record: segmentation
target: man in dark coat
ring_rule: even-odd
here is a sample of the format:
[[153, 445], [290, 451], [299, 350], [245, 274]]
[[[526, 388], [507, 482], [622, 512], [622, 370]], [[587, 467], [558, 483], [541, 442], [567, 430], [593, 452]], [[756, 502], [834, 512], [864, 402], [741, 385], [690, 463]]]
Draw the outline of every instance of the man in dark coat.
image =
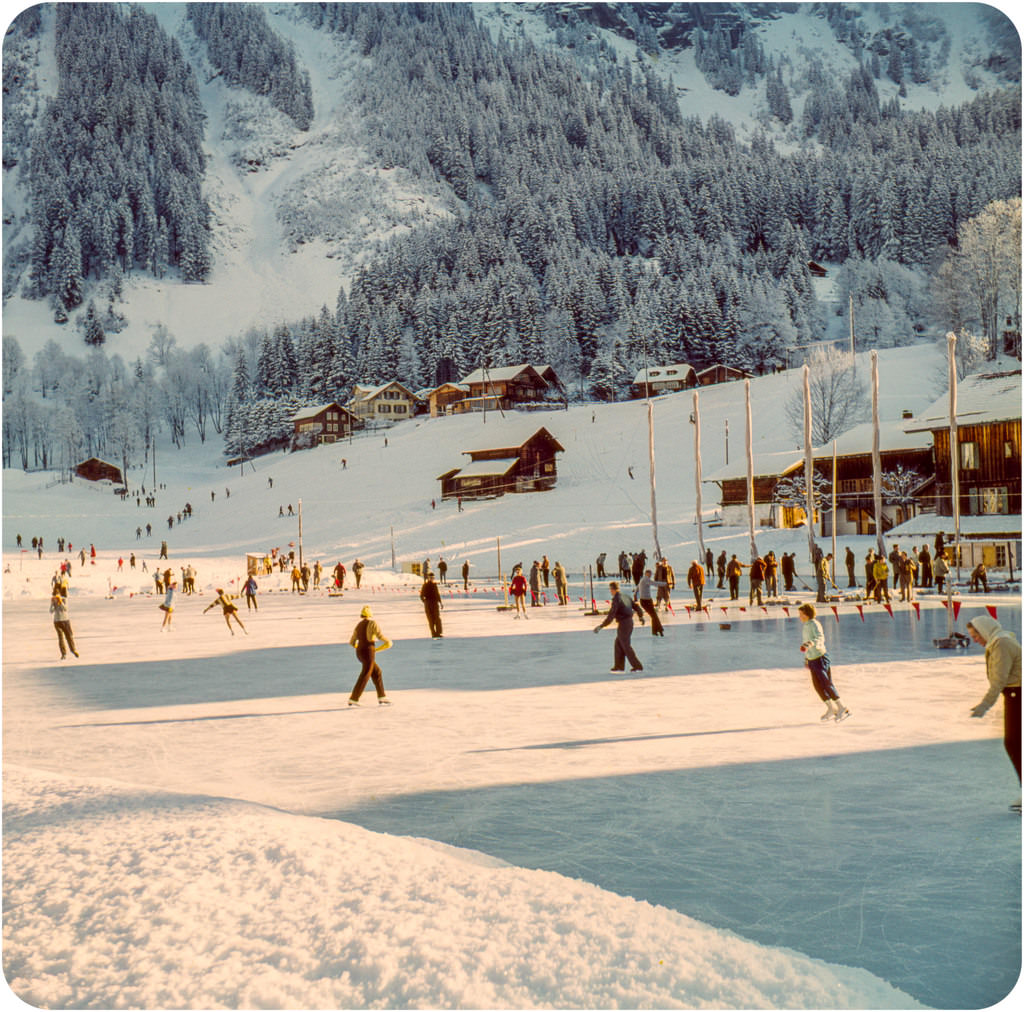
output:
[[632, 566], [632, 578], [634, 586], [638, 585], [646, 567], [646, 552], [642, 551], [633, 557]]
[[595, 634], [615, 620], [617, 624], [617, 632], [614, 647], [614, 661], [611, 673], [620, 673], [624, 671], [624, 662], [628, 658], [633, 672], [644, 670], [631, 645], [631, 638], [633, 627], [633, 613], [636, 612], [642, 626], [644, 623], [643, 610], [627, 593], [620, 592], [620, 585], [615, 581], [610, 581], [609, 588], [613, 595], [608, 615], [602, 623], [594, 629]]
[[716, 561], [717, 575], [718, 580], [717, 584], [717, 588], [722, 589], [726, 573], [726, 569], [728, 560], [726, 552], [723, 550], [718, 557]]
[[848, 545], [845, 551], [845, 560], [848, 576], [848, 587], [856, 587], [856, 561], [855, 554]]
[[421, 587], [420, 596], [424, 606], [427, 619], [432, 638], [441, 638], [443, 634], [440, 612], [442, 608], [442, 602], [439, 588], [432, 575], [428, 575]]
[[780, 561], [780, 565], [784, 581], [784, 589], [791, 592], [794, 588], [793, 578], [795, 573], [794, 556], [792, 553], [784, 553]]

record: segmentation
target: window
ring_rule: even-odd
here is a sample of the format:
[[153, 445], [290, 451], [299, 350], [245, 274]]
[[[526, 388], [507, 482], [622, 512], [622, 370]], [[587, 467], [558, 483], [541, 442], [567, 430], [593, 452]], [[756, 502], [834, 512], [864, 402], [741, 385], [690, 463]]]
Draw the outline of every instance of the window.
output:
[[980, 465], [979, 459], [978, 444], [973, 441], [965, 441], [960, 443], [960, 465], [962, 470], [977, 470]]
[[980, 490], [980, 514], [1000, 514], [1004, 515], [1008, 513], [1008, 492], [1007, 487], [985, 487]]
[[1004, 459], [1012, 459], [1014, 456], [1014, 449], [1012, 441], [1006, 440], [1004, 443]]

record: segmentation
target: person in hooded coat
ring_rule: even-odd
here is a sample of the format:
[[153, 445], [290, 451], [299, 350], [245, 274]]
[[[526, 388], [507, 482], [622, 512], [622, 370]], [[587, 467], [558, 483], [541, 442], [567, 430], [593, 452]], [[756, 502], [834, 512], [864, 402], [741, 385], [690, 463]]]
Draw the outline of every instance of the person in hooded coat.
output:
[[[967, 624], [968, 632], [974, 642], [985, 647], [985, 659], [989, 690], [980, 702], [971, 709], [972, 717], [981, 718], [1002, 694], [1004, 701], [1004, 746], [1020, 782], [1021, 772], [1021, 645], [1011, 631], [1004, 629], [998, 621], [989, 615], [982, 615], [971, 619]], [[1012, 807], [1020, 813], [1021, 803], [1019, 798]]]

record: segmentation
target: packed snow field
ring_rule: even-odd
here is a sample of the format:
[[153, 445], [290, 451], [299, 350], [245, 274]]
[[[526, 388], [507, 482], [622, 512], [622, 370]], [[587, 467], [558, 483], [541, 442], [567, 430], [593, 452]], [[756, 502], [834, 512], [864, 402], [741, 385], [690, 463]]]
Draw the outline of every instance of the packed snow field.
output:
[[[999, 707], [979, 721], [968, 714], [986, 690], [981, 650], [936, 651], [949, 618], [934, 594], [886, 610], [845, 599], [822, 616], [839, 690], [853, 717], [826, 725], [799, 656], [798, 594], [752, 609], [711, 587], [707, 613], [691, 614], [681, 586], [663, 640], [638, 627], [633, 640], [645, 667], [639, 675], [609, 675], [613, 632], [594, 635], [588, 567], [599, 552], [651, 550], [645, 407], [635, 402], [515, 416], [417, 420], [352, 442], [225, 469], [215, 446], [159, 447], [157, 459], [129, 472], [129, 489], [157, 490], [154, 509], [79, 481], [61, 486], [53, 473], [4, 472], [3, 572], [5, 972], [17, 996], [45, 1007], [983, 1007], [1011, 991], [1020, 966], [1020, 820], [1007, 809], [1019, 792], [1002, 749]], [[470, 449], [543, 424], [565, 445], [555, 491], [464, 505], [436, 501], [438, 477]], [[691, 394], [656, 401], [659, 538], [680, 579], [697, 551]], [[304, 559], [368, 563], [359, 591], [292, 593], [287, 574], [260, 578], [259, 611], [241, 610], [246, 629], [230, 635], [218, 608], [203, 615], [219, 587], [238, 592], [248, 552], [299, 549], [298, 500]], [[497, 583], [499, 538], [503, 570], [546, 554], [570, 569], [570, 606], [530, 608], [528, 621], [512, 619]], [[345, 706], [358, 669], [347, 638], [367, 603], [395, 646], [379, 656], [392, 708]], [[918, 348], [883, 355], [883, 417], [929, 404], [934, 363]], [[742, 386], [701, 390], [704, 474], [724, 463], [724, 420], [742, 432]], [[757, 453], [793, 448], [780, 414], [797, 373], [752, 383]], [[80, 657], [61, 661], [47, 605], [58, 537], [71, 540], [70, 610]], [[415, 579], [402, 565], [442, 555], [450, 562], [442, 640], [430, 640]], [[163, 539], [175, 574], [189, 562], [198, 570], [196, 597], [179, 596], [170, 631], [163, 632], [152, 578]], [[997, 576], [990, 594], [959, 593], [958, 625], [989, 607], [1019, 633], [1019, 586]], [[794, 551], [806, 576], [807, 533], [759, 529], [758, 550]], [[704, 526], [707, 546], [747, 557], [746, 529]], [[861, 559], [875, 539], [840, 538]], [[472, 563], [468, 593], [455, 577], [464, 559]], [[605, 607], [606, 582], [595, 581], [593, 596]], [[912, 373], [923, 380], [909, 392], [899, 378]]]

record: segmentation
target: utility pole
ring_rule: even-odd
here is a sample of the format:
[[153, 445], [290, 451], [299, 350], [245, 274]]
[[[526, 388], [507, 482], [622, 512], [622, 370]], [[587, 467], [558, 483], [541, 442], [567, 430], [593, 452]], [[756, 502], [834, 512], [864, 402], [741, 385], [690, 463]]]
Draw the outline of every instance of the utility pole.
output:
[[302, 501], [300, 497], [298, 500], [298, 537], [299, 559], [299, 567], [301, 571], [303, 561], [302, 523]]

